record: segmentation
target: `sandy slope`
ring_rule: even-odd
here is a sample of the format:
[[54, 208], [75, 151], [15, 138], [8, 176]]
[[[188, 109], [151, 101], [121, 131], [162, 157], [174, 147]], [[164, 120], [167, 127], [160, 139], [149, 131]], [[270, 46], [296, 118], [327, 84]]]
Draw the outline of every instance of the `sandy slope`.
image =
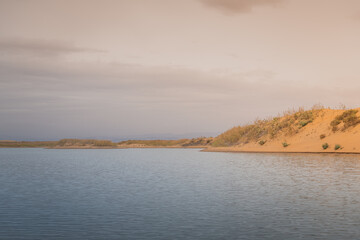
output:
[[[239, 145], [231, 147], [212, 147], [205, 150], [206, 151], [230, 151], [253, 152], [311, 152], [313, 153], [318, 152], [356, 153], [360, 153], [360, 124], [359, 124], [344, 131], [339, 130], [335, 133], [331, 130], [330, 123], [336, 116], [344, 112], [344, 110], [335, 110], [325, 109], [320, 112], [318, 117], [311, 123], [299, 130], [297, 134], [290, 136], [281, 135], [275, 139], [267, 139], [267, 142], [263, 145], [258, 144], [258, 142], [251, 142], [243, 145]], [[328, 149], [324, 150], [321, 146], [325, 143], [329, 144]], [[338, 143], [342, 148], [335, 151], [334, 147]], [[281, 143], [286, 142], [290, 145], [287, 147], [283, 147]], [[320, 139], [321, 133], [326, 135], [325, 139]]]

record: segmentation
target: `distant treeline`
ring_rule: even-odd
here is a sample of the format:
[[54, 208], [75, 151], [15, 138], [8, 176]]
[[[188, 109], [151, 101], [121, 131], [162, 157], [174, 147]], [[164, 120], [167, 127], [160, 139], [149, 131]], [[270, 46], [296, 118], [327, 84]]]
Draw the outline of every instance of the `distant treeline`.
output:
[[181, 139], [179, 140], [130, 140], [119, 142], [119, 145], [136, 145], [155, 146], [161, 146], [168, 147], [172, 146], [181, 145], [187, 142], [189, 140], [187, 139]]
[[113, 147], [117, 146], [117, 143], [113, 143], [113, 142], [109, 140], [105, 140], [87, 139], [62, 139], [57, 142], [56, 146], [64, 147], [69, 146], [86, 146], [105, 147]]
[[141, 146], [158, 147], [175, 147], [173, 146], [180, 147], [203, 146], [205, 146], [213, 142], [213, 138], [200, 137], [198, 138], [189, 139], [169, 140], [130, 140], [119, 142], [120, 147], [121, 146], [126, 146], [137, 145]]

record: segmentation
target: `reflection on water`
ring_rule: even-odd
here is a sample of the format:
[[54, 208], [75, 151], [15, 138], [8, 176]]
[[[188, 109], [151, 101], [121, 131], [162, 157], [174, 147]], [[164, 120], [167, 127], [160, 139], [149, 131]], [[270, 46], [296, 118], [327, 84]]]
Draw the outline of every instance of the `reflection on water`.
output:
[[0, 239], [216, 239], [360, 239], [360, 155], [272, 154], [207, 153], [189, 149], [133, 149], [77, 150], [13, 149], [0, 149]]

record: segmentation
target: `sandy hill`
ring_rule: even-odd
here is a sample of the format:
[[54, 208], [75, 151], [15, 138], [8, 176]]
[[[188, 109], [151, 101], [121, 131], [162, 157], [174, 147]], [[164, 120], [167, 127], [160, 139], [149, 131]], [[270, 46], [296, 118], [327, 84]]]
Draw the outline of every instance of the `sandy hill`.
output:
[[233, 151], [256, 152], [325, 152], [360, 153], [360, 116], [359, 109], [343, 110], [321, 109], [314, 109], [306, 111], [303, 110], [288, 112], [281, 116], [264, 120], [258, 120], [253, 123], [248, 125], [235, 127], [227, 131], [215, 138], [211, 148], [206, 149], [209, 151]]

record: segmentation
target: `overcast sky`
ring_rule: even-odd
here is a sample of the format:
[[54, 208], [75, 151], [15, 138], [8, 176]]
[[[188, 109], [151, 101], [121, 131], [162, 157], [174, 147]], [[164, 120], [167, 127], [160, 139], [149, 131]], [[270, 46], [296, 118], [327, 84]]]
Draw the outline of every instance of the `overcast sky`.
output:
[[236, 125], [248, 123], [255, 119], [276, 115], [290, 108], [309, 107], [317, 103], [333, 107], [344, 104], [348, 107], [359, 107], [360, 89], [360, 1], [354, 0], [141, 0], [0, 0], [0, 139], [37, 140], [68, 138], [106, 138], [116, 140], [126, 138], [192, 137], [198, 135], [215, 135]]

